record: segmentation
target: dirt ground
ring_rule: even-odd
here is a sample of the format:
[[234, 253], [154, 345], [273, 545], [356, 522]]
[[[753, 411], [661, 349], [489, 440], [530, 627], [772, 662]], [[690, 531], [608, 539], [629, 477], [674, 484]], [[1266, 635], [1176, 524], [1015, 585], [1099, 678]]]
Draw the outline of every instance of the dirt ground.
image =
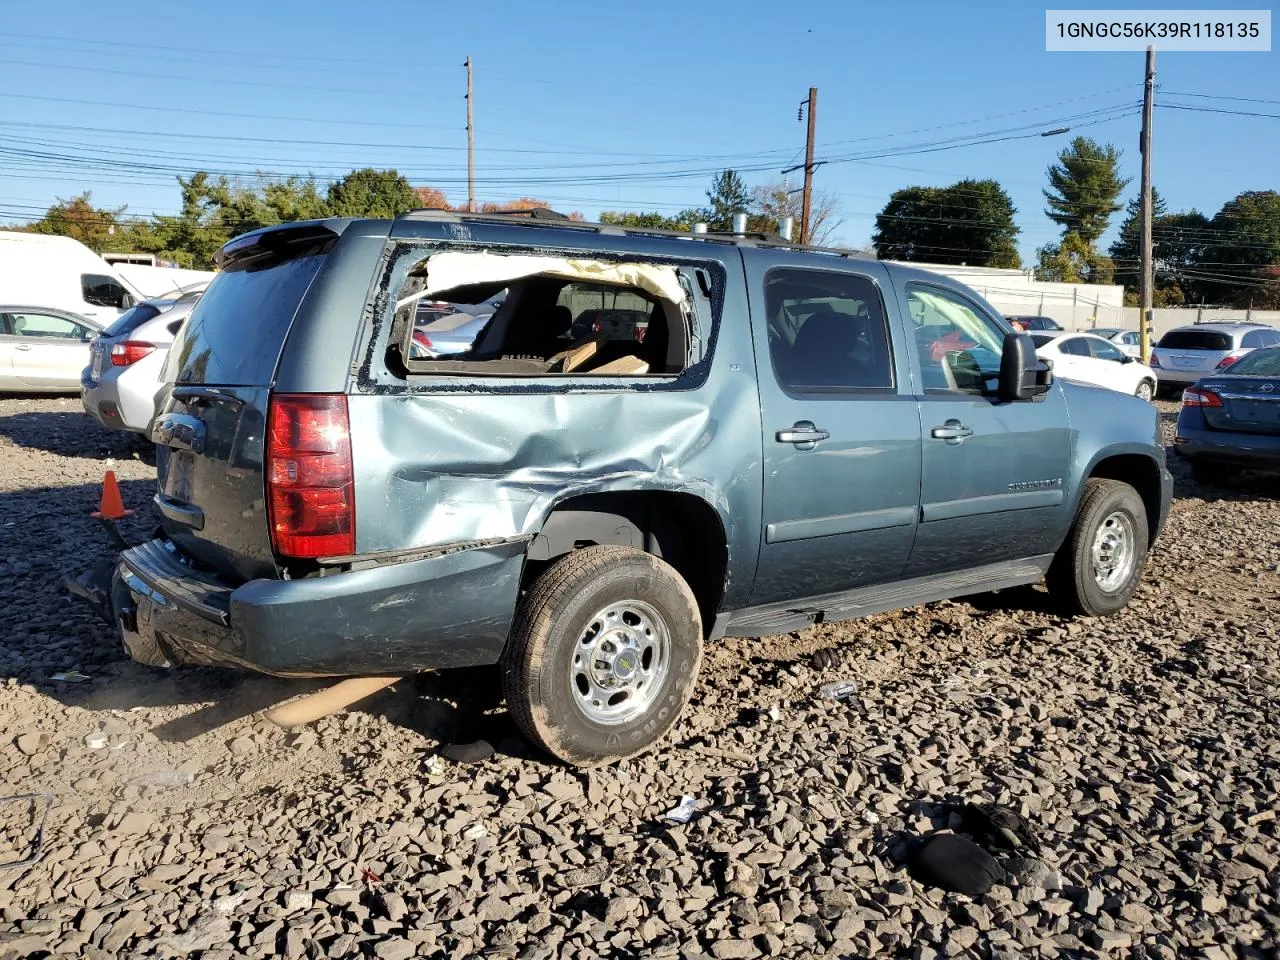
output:
[[[39, 853], [35, 864], [0, 866], [0, 957], [508, 957], [1005, 956], [1274, 957], [1280, 954], [1280, 738], [1280, 490], [1274, 482], [1241, 476], [1229, 489], [1198, 488], [1176, 461], [1177, 501], [1136, 600], [1113, 620], [1061, 620], [1035, 588], [937, 605], [760, 640], [726, 640], [709, 651], [695, 698], [669, 741], [647, 756], [595, 772], [570, 772], [532, 753], [510, 725], [491, 669], [406, 680], [349, 711], [293, 733], [269, 726], [258, 711], [314, 684], [206, 669], [159, 671], [130, 663], [107, 625], [61, 584], [113, 550], [90, 517], [110, 457], [134, 515], [121, 525], [131, 543], [150, 535], [154, 468], [127, 440], [92, 425], [75, 399], [0, 399], [0, 796], [0, 851], [0, 865]], [[1037, 827], [1042, 849], [1004, 864], [1009, 878], [976, 901], [920, 885], [899, 864], [912, 837], [949, 822], [938, 803], [955, 798], [994, 800], [1017, 809]], [[441, 745], [483, 738], [498, 747], [492, 760], [465, 766], [437, 756]], [[860, 686], [851, 702], [819, 697], [822, 683], [848, 677]], [[700, 805], [686, 826], [661, 819], [686, 794]], [[1170, 428], [1176, 407], [1160, 404]]]

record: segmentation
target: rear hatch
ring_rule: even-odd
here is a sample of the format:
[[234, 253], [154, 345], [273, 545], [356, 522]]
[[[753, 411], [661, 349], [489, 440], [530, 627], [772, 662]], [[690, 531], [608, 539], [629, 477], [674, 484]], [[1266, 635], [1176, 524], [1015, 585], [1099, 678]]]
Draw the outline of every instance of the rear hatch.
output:
[[137, 329], [157, 316], [170, 305], [168, 301], [150, 301], [137, 304], [120, 315], [108, 326], [100, 332], [90, 345], [90, 379], [95, 384], [100, 381], [103, 374], [111, 365], [111, 357], [112, 347], [128, 340]]
[[1163, 335], [1157, 347], [1160, 366], [1175, 371], [1209, 372], [1215, 369], [1218, 363], [1232, 351], [1234, 347], [1231, 335], [1220, 331], [1204, 330], [1175, 330]]
[[244, 580], [276, 574], [266, 505], [263, 469], [270, 393], [281, 351], [296, 314], [336, 235], [317, 223], [247, 235], [225, 246], [220, 257], [221, 269], [191, 313], [173, 348], [177, 355], [169, 360], [175, 381], [151, 435], [158, 445], [159, 489], [157, 500], [168, 535], [182, 551], [219, 573]]

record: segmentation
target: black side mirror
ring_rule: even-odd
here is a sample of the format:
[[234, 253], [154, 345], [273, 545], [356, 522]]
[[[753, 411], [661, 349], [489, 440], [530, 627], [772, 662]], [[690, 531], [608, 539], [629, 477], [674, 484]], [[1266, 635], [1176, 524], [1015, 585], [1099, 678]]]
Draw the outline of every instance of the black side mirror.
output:
[[1122, 354], [1120, 360], [1121, 364], [1128, 364], [1134, 362], [1134, 358], [1127, 354]]
[[1016, 402], [1027, 401], [1048, 392], [1053, 382], [1053, 376], [1050, 366], [1037, 356], [1035, 342], [1029, 335], [1018, 333], [1006, 333], [1003, 344], [998, 386], [999, 400], [1006, 402]]

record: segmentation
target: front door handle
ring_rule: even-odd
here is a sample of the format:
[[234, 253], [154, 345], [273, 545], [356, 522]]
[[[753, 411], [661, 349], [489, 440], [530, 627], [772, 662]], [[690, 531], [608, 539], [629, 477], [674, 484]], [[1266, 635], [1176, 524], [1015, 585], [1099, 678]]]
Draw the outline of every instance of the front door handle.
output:
[[777, 431], [775, 436], [778, 442], [795, 444], [798, 449], [811, 449], [820, 441], [829, 439], [830, 435], [828, 431], [817, 427], [810, 421], [804, 420], [796, 422], [791, 428]]
[[966, 438], [972, 435], [973, 431], [956, 419], [949, 419], [943, 425], [932, 428], [931, 436], [936, 439], [941, 439], [952, 445], [958, 445]]
[[15, 350], [25, 352], [30, 351], [31, 349], [30, 345], [24, 344], [19, 344], [15, 346]]

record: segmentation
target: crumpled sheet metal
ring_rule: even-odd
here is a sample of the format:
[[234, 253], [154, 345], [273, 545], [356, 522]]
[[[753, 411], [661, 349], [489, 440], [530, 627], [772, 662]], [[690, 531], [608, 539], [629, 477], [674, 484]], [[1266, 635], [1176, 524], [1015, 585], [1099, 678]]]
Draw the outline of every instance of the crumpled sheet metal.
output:
[[[760, 489], [760, 425], [751, 377], [726, 378], [719, 390], [500, 394], [426, 393], [399, 396], [351, 396], [349, 402], [358, 469], [375, 473], [356, 479], [359, 553], [534, 535], [555, 505], [571, 496], [612, 491], [657, 490], [687, 493], [703, 498], [718, 511], [729, 541], [732, 569], [735, 551], [753, 570], [758, 538], [744, 535], [744, 518], [758, 517]], [[726, 450], [742, 452], [742, 463], [725, 458]]]

